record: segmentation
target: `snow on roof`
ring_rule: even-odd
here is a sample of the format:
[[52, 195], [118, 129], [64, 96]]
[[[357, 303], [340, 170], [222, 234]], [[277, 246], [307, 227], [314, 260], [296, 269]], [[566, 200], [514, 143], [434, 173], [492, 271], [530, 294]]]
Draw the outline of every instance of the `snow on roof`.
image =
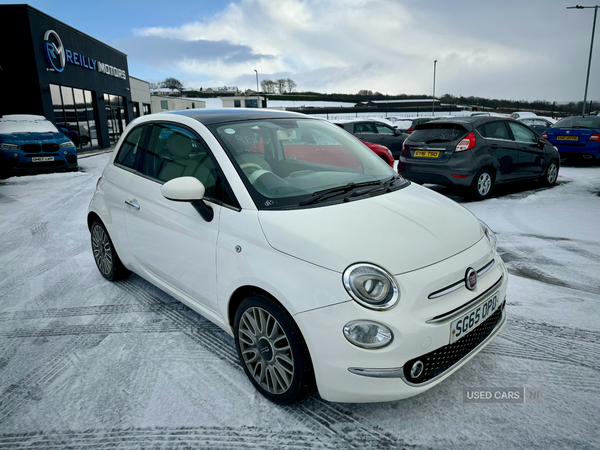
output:
[[49, 121], [45, 117], [36, 115], [4, 115], [0, 120], [0, 134], [24, 133], [29, 132], [41, 133], [48, 132], [58, 132], [57, 128]]

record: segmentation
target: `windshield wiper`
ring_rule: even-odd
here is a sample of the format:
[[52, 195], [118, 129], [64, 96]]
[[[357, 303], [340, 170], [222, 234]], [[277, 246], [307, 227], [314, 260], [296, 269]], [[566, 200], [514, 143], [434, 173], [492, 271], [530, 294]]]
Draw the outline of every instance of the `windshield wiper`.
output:
[[299, 203], [299, 206], [304, 206], [310, 204], [315, 203], [323, 199], [327, 196], [331, 194], [339, 195], [350, 191], [356, 188], [373, 185], [381, 186], [381, 182], [377, 180], [378, 181], [373, 181], [358, 183], [354, 183], [352, 182], [345, 185], [314, 192], [311, 197], [303, 200]]
[[370, 184], [376, 185], [374, 188], [362, 190], [363, 191], [354, 191], [348, 198], [352, 198], [363, 195], [373, 192], [385, 189], [387, 192], [391, 192], [390, 187], [397, 181], [403, 178], [399, 176], [393, 176], [386, 181], [377, 183], [374, 182]]

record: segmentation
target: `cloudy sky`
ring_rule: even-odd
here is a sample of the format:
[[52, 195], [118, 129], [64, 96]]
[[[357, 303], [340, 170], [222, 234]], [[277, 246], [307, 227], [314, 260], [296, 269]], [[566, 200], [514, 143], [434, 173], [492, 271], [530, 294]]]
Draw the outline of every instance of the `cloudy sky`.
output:
[[[580, 0], [505, 0], [501, 2], [486, 0], [222, 0], [103, 0], [92, 2], [77, 0], [28, 0], [30, 5], [126, 53], [131, 75], [149, 81], [160, 81], [172, 75], [191, 88], [228, 85], [235, 85], [242, 89], [256, 87], [255, 68], [261, 79], [293, 78], [300, 91], [354, 93], [366, 89], [392, 95], [405, 93], [431, 95], [433, 82], [433, 61], [437, 60], [436, 93], [518, 100], [578, 101], [583, 99], [594, 10], [566, 10]], [[600, 100], [600, 27], [598, 24], [587, 99]]]

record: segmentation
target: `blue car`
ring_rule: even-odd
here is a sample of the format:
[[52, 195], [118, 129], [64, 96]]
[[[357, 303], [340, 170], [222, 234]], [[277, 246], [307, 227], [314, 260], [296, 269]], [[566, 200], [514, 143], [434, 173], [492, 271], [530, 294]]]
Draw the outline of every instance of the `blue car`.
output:
[[77, 170], [78, 165], [77, 158], [77, 152], [74, 144], [49, 121], [44, 116], [28, 115], [5, 115], [0, 120], [0, 172], [32, 172], [62, 170]]
[[575, 116], [561, 119], [543, 133], [542, 137], [546, 139], [557, 148], [562, 157], [582, 157], [586, 159], [600, 160], [600, 116]]

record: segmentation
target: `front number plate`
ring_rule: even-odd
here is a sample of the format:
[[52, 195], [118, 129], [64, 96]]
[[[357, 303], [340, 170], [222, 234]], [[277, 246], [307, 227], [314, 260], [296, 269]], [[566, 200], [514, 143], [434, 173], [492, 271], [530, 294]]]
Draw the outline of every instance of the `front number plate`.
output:
[[450, 344], [465, 336], [492, 315], [499, 308], [498, 293], [496, 293], [485, 302], [462, 315], [459, 319], [452, 322], [451, 325], [451, 329]]
[[32, 162], [39, 162], [54, 161], [54, 157], [52, 156], [50, 157], [32, 157]]
[[436, 158], [438, 157], [440, 152], [438, 151], [430, 151], [416, 150], [414, 153], [414, 157], [425, 157]]

